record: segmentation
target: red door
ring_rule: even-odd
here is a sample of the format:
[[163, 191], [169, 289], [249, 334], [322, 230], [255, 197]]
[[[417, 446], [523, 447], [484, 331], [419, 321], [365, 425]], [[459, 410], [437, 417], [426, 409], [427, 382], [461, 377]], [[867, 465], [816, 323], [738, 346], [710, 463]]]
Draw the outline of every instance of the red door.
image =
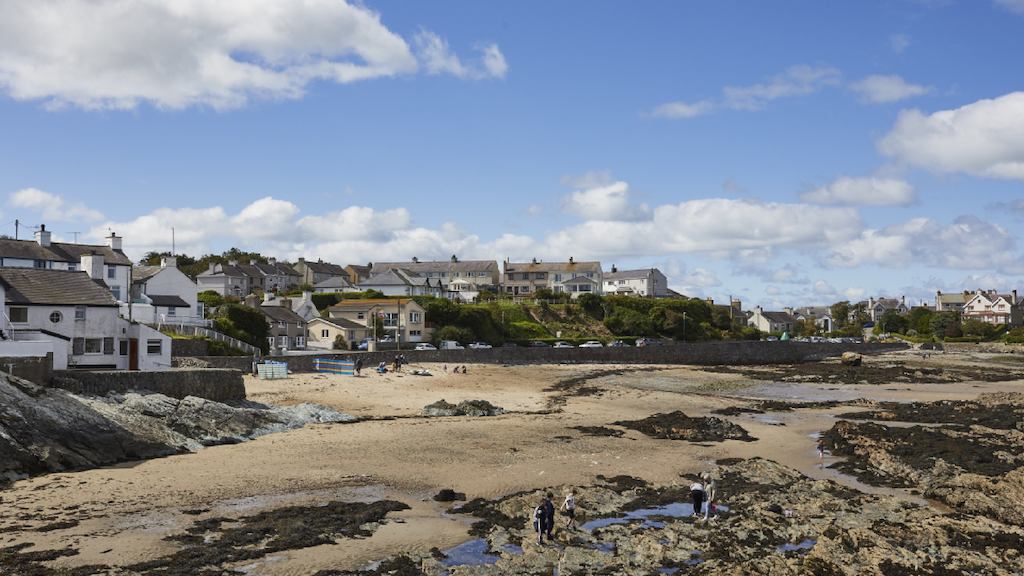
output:
[[129, 370], [139, 370], [139, 348], [138, 339], [133, 338], [129, 340]]

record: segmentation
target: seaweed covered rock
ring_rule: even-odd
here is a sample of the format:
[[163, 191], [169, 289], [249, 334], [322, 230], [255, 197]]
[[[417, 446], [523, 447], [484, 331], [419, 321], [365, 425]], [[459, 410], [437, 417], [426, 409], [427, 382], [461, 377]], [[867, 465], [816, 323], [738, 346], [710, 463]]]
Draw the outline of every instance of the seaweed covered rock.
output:
[[732, 440], [752, 441], [756, 440], [745, 429], [738, 425], [717, 417], [691, 417], [680, 411], [676, 411], [668, 413], [660, 413], [641, 420], [631, 421], [618, 421], [613, 424], [642, 432], [646, 435], [656, 438], [702, 442]]
[[428, 405], [423, 408], [423, 415], [433, 417], [456, 416], [467, 416], [476, 417], [493, 416], [501, 414], [505, 412], [503, 408], [495, 406], [484, 400], [466, 400], [461, 402], [457, 405], [449, 403], [443, 399]]

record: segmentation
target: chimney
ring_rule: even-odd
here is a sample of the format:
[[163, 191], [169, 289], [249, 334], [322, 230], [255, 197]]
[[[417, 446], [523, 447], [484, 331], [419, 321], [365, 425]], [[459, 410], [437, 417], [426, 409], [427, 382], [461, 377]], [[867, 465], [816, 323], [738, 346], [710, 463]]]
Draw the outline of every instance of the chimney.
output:
[[299, 257], [298, 260], [298, 262], [303, 263], [305, 263], [305, 258], [303, 257]]
[[277, 262], [275, 257], [272, 257], [268, 258], [268, 263], [272, 265], [275, 265], [276, 263]]
[[[534, 264], [537, 264], [537, 259], [534, 257], [532, 260], [533, 265]], [[571, 258], [570, 259], [571, 261]]]
[[117, 236], [115, 232], [111, 231], [110, 235], [106, 238], [107, 246], [116, 251], [122, 250], [122, 238]]
[[289, 298], [282, 298], [278, 300], [278, 305], [284, 308], [291, 309], [291, 299]]
[[252, 266], [256, 266], [258, 262], [254, 259], [250, 259], [249, 264]]
[[1011, 304], [1015, 305], [1016, 304], [1017, 304], [1018, 299], [1017, 292], [1016, 288], [1011, 291]]
[[45, 224], [41, 225], [39, 230], [35, 232], [35, 238], [38, 244], [43, 247], [48, 247], [51, 243], [51, 232], [45, 229]]
[[794, 309], [791, 307], [785, 307], [784, 310], [787, 314], [793, 315], [794, 313]]
[[273, 293], [269, 292], [264, 292], [263, 295], [263, 303], [264, 305], [269, 303], [273, 300], [274, 296]]
[[419, 263], [419, 261], [418, 257], [414, 256], [413, 258], [412, 256], [412, 262], [415, 263]]
[[617, 271], [617, 267], [613, 264], [611, 268], [611, 272], [614, 273], [618, 272]]
[[212, 260], [209, 264], [208, 273], [213, 275], [216, 271], [216, 265]]
[[177, 266], [176, 257], [170, 256], [166, 256], [161, 258], [161, 268], [176, 268]]
[[303, 302], [311, 300], [312, 292], [308, 291], [303, 291], [302, 296], [302, 300]]
[[458, 263], [458, 259], [456, 255], [454, 253], [451, 257], [451, 262], [454, 263]]
[[90, 253], [81, 255], [80, 259], [81, 269], [89, 275], [94, 280], [104, 280], [104, 255], [98, 254], [91, 250]]
[[574, 263], [574, 259], [571, 255], [568, 259], [568, 261], [571, 265], [572, 264]]

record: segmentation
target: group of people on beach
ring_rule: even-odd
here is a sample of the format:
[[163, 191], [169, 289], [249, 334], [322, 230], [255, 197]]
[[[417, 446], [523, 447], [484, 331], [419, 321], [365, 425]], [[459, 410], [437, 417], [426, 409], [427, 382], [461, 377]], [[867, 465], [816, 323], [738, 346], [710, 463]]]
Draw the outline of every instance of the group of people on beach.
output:
[[[538, 543], [543, 545], [543, 539], [546, 533], [549, 541], [553, 540], [553, 533], [555, 522], [555, 508], [552, 500], [553, 494], [548, 491], [541, 503], [534, 508], [532, 518], [533, 526], [538, 535]], [[576, 528], [576, 497], [574, 489], [570, 489], [563, 502], [560, 509], [567, 518], [565, 529]]]
[[698, 480], [693, 482], [690, 487], [690, 492], [693, 509], [693, 518], [700, 518], [703, 510], [703, 520], [709, 520], [716, 511], [717, 486], [714, 479], [709, 472], [703, 472]]

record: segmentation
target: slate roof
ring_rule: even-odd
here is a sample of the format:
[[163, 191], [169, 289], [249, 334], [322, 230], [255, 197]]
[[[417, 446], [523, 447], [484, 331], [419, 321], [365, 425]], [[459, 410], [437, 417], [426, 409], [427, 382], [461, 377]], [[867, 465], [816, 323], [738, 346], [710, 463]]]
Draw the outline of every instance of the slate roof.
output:
[[307, 268], [314, 272], [319, 274], [342, 275], [347, 275], [343, 267], [335, 264], [317, 261], [318, 262], [304, 261]]
[[359, 286], [421, 286], [430, 284], [429, 279], [410, 272], [403, 269], [389, 269], [384, 272], [380, 272], [361, 282]]
[[532, 262], [518, 263], [506, 262], [504, 268], [504, 272], [563, 272], [584, 273], [588, 272], [597, 273], [601, 273], [601, 266], [600, 262], [592, 261], [586, 262]]
[[454, 261], [443, 260], [439, 261], [399, 262], [374, 262], [370, 273], [375, 274], [381, 273], [389, 269], [404, 269], [414, 273], [429, 273], [454, 271], [461, 272], [481, 272], [498, 273], [498, 266], [496, 261], [480, 260]]
[[45, 260], [78, 263], [83, 254], [95, 253], [104, 255], [105, 263], [115, 265], [132, 265], [131, 260], [120, 250], [116, 251], [105, 245], [93, 245], [53, 242], [48, 247], [44, 247], [34, 240], [17, 240], [3, 237], [0, 241], [0, 257], [39, 260]]
[[344, 288], [351, 288], [352, 286], [350, 282], [346, 278], [338, 276], [334, 276], [315, 284], [314, 288], [319, 289]]
[[645, 279], [657, 269], [651, 268], [644, 268], [646, 269], [624, 270], [620, 270], [613, 272], [607, 272], [603, 274], [604, 281], [615, 280]]
[[182, 307], [189, 308], [189, 304], [177, 295], [163, 295], [145, 294], [151, 301], [153, 306], [178, 307]]
[[277, 322], [282, 322], [296, 324], [304, 323], [305, 319], [300, 316], [290, 309], [282, 306], [270, 305], [272, 306], [261, 306], [260, 311], [272, 321]]
[[398, 305], [405, 306], [416, 301], [410, 298], [388, 298], [382, 299], [378, 298], [376, 299], [357, 299], [343, 300], [332, 306], [333, 309], [341, 309], [354, 311], [367, 310], [371, 308], [379, 306]]
[[371, 272], [371, 266], [358, 265], [350, 264], [345, 267], [345, 270], [351, 273], [355, 273], [358, 277], [368, 277]]
[[308, 322], [311, 324], [315, 322], [321, 322], [329, 324], [339, 328], [351, 330], [356, 329], [367, 330], [367, 326], [351, 320], [343, 318], [333, 318], [329, 319], [321, 318], [316, 318]]
[[98, 280], [93, 280], [86, 272], [45, 269], [23, 268], [2, 268], [0, 272], [0, 279], [6, 291], [6, 303], [11, 304], [24, 304], [70, 306], [78, 305], [93, 306], [118, 306], [107, 286]]
[[227, 264], [216, 264], [213, 273], [208, 269], [201, 273], [197, 274], [197, 277], [206, 277], [223, 275], [233, 277], [248, 277], [248, 275], [238, 266]]
[[773, 323], [787, 323], [792, 324], [796, 322], [796, 319], [788, 313], [784, 312], [776, 312], [762, 311], [762, 316]]
[[599, 283], [596, 280], [588, 278], [585, 276], [575, 276], [570, 279], [562, 282], [561, 281], [561, 285], [566, 286], [573, 285], [586, 284], [590, 284], [595, 285]]
[[140, 265], [132, 268], [132, 280], [133, 284], [139, 284], [144, 283], [164, 269], [160, 266], [144, 266]]

